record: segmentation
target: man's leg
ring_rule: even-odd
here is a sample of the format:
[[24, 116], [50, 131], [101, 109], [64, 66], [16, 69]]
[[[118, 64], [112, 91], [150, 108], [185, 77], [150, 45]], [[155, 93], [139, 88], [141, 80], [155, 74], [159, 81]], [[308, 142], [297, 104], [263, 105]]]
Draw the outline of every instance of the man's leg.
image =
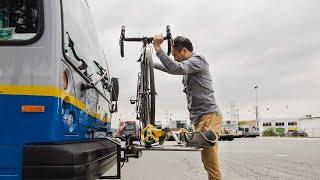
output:
[[[204, 166], [208, 174], [208, 179], [211, 180], [220, 180], [222, 179], [220, 167], [218, 157], [218, 144], [217, 142], [214, 146], [210, 147], [203, 148], [203, 151], [201, 152], [202, 160], [204, 164]], [[211, 114], [206, 114], [202, 116], [198, 124], [195, 125], [195, 130], [198, 131], [204, 131], [211, 130], [218, 134], [220, 137], [222, 125], [222, 117], [217, 115], [213, 113], [209, 113]]]

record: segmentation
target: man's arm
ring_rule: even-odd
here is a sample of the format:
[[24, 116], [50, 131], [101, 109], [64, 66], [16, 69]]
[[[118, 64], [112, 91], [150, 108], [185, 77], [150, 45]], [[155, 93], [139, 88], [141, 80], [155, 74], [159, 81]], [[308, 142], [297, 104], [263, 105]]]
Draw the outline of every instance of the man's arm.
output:
[[153, 63], [154, 68], [164, 72], [167, 72], [168, 74], [168, 71], [164, 65], [160, 63], [154, 62]]
[[177, 62], [173, 60], [161, 49], [157, 51], [157, 55], [160, 60], [165, 68], [167, 69], [167, 72], [171, 74], [182, 75], [190, 74], [198, 72], [202, 70], [207, 66], [208, 66], [207, 62], [205, 61], [201, 58], [193, 57], [193, 56], [189, 59], [181, 62]]

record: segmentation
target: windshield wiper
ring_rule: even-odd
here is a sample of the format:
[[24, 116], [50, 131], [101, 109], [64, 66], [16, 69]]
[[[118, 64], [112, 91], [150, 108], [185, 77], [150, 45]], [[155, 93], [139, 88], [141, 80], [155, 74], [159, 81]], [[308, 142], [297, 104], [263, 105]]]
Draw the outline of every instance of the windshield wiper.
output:
[[77, 61], [81, 62], [81, 64], [78, 68], [80, 69], [78, 70], [84, 70], [84, 72], [83, 72], [85, 76], [89, 78], [91, 81], [91, 76], [93, 75], [89, 75], [87, 71], [88, 66], [86, 62], [78, 56], [76, 52], [74, 47], [74, 43], [70, 36], [70, 35], [67, 31], [66, 33], [68, 37], [68, 43], [69, 41], [68, 45], [71, 49], [74, 56]]
[[108, 90], [110, 93], [112, 89], [112, 87], [109, 83], [108, 81], [109, 79], [108, 75], [108, 71], [105, 71], [107, 70], [103, 68], [98, 62], [94, 60], [95, 61], [93, 61], [98, 68], [99, 70], [100, 71], [96, 73], [98, 74], [102, 77], [99, 80], [92, 84], [95, 86], [101, 81], [103, 88]]
[[94, 60], [95, 61], [93, 61], [96, 66], [97, 66], [99, 70], [100, 71], [96, 73], [99, 74], [99, 75], [102, 76], [106, 73], [106, 71], [98, 62]]

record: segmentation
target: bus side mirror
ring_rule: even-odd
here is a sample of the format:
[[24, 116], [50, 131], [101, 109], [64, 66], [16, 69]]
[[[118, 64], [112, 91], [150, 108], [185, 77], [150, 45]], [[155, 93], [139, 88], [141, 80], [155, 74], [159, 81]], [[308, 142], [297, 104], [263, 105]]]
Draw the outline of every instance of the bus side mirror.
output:
[[119, 82], [118, 78], [113, 78], [115, 77], [111, 78], [111, 83], [112, 87], [111, 94], [111, 101], [118, 101], [119, 91]]

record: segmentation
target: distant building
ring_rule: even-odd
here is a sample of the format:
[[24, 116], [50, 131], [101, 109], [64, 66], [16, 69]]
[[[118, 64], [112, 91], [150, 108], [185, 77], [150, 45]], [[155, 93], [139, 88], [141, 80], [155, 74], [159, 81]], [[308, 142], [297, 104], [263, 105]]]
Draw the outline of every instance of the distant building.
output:
[[[259, 122], [259, 130], [261, 135], [263, 131], [264, 131], [270, 128], [274, 129], [276, 133], [282, 133], [286, 134], [291, 131], [294, 131], [303, 132], [307, 133], [308, 137], [320, 137], [320, 117], [314, 117], [308, 116], [305, 118], [280, 118], [260, 119]], [[238, 122], [240, 123], [238, 124], [239, 128], [242, 127], [251, 127], [255, 128], [256, 124], [256, 120], [243, 120]]]
[[259, 122], [259, 127], [260, 133], [261, 133], [269, 128], [271, 128], [275, 129], [276, 133], [283, 133], [285, 134], [289, 132], [290, 131], [298, 131], [299, 129], [299, 118], [273, 118], [271, 119], [260, 119]]
[[256, 120], [243, 120], [239, 121], [238, 125], [241, 126], [246, 126], [255, 127], [256, 125]]

